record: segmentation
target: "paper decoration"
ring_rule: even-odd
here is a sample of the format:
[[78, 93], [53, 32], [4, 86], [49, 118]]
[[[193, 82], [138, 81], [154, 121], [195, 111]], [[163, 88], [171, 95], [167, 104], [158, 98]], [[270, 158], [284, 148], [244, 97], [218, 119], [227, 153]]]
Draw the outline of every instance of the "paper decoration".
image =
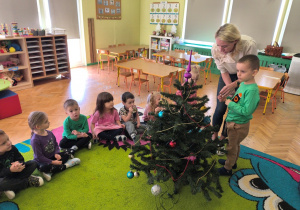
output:
[[121, 18], [121, 0], [96, 0], [96, 15], [97, 19], [116, 20], [120, 20]]
[[159, 23], [165, 25], [178, 25], [179, 17], [179, 3], [177, 2], [167, 3], [169, 2], [155, 2], [150, 4], [150, 24], [157, 24]]

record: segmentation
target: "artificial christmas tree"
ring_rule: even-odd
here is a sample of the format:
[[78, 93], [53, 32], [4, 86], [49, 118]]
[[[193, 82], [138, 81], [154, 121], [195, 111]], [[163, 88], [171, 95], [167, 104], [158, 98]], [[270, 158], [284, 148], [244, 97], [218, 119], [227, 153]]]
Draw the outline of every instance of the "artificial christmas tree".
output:
[[174, 183], [174, 193], [179, 192], [180, 187], [184, 185], [190, 185], [192, 194], [195, 194], [199, 192], [203, 192], [207, 200], [211, 200], [210, 192], [214, 193], [217, 197], [221, 197], [222, 188], [219, 182], [219, 177], [218, 172], [215, 166], [217, 160], [213, 158], [217, 149], [217, 142], [211, 141], [212, 132], [216, 129], [210, 126], [210, 117], [205, 115], [208, 109], [204, 106], [208, 101], [207, 96], [199, 97], [189, 97], [202, 86], [193, 85], [193, 81], [189, 82], [187, 80], [191, 77], [189, 73], [190, 67], [190, 62], [185, 75], [187, 81], [183, 84], [176, 80], [174, 85], [181, 94], [177, 94], [161, 93], [164, 97], [159, 105], [165, 109], [154, 116], [157, 120], [148, 122], [149, 127], [141, 138], [150, 140], [148, 145], [137, 145], [133, 146], [130, 155], [133, 155], [131, 159], [132, 163], [130, 166], [131, 170], [142, 171], [147, 174], [149, 184], [153, 184], [156, 182], [165, 182], [171, 178]]

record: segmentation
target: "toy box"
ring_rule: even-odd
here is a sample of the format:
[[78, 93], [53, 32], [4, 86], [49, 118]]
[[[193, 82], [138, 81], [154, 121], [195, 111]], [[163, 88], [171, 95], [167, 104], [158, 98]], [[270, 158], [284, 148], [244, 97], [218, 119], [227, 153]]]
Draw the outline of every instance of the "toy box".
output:
[[16, 115], [22, 113], [21, 107], [18, 95], [14, 92], [8, 89], [6, 90], [0, 91], [0, 119], [2, 119]]

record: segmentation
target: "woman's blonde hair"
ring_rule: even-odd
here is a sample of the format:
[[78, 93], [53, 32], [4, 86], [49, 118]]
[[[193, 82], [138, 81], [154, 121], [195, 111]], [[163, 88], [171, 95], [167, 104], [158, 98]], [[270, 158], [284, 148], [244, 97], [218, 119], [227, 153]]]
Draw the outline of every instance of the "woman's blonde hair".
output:
[[151, 110], [153, 113], [156, 107], [154, 106], [156, 105], [155, 102], [156, 97], [161, 95], [160, 92], [156, 91], [154, 91], [150, 93], [147, 98], [147, 104], [149, 104], [151, 108]]
[[227, 24], [222, 25], [217, 31], [215, 34], [215, 38], [217, 38], [223, 41], [230, 43], [237, 41], [237, 42], [232, 53], [233, 55], [240, 51], [241, 47], [241, 35], [238, 29], [235, 25], [227, 23]]
[[31, 133], [32, 136], [33, 132], [36, 128], [36, 126], [42, 124], [47, 118], [47, 114], [43, 112], [38, 111], [34, 111], [33, 113], [32, 111], [28, 117], [28, 124], [32, 132]]

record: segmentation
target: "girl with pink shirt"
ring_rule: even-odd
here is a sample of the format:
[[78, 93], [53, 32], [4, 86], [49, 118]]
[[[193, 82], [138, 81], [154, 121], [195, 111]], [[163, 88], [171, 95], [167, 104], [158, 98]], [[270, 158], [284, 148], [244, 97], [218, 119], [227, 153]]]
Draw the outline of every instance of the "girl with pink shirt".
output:
[[154, 91], [148, 95], [146, 109], [145, 107], [143, 118], [145, 123], [146, 123], [150, 120], [154, 121], [155, 120], [155, 116], [153, 115], [149, 115], [150, 111], [151, 112], [155, 114], [156, 114], [163, 109], [160, 106], [159, 108], [159, 103], [161, 99], [161, 95], [160, 92], [158, 92]]
[[103, 93], [98, 94], [96, 104], [95, 112], [92, 118], [91, 124], [91, 128], [92, 134], [94, 139], [105, 140], [109, 140], [126, 141], [127, 139], [126, 135], [121, 135], [125, 127], [125, 125], [121, 124], [118, 112], [114, 107], [113, 97], [110, 93], [106, 92], [101, 92]]

